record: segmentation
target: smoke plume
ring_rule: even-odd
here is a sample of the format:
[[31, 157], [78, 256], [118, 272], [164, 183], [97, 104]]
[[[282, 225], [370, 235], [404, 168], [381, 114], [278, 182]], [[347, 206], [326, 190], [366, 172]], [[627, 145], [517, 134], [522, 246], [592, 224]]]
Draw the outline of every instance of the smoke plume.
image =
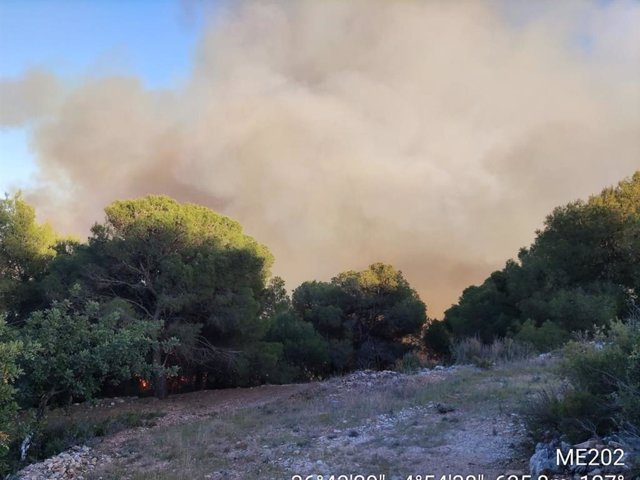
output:
[[[250, 234], [269, 246], [276, 258], [274, 273], [284, 276], [291, 288], [308, 279], [327, 279], [340, 271], [362, 268], [374, 261], [390, 262], [402, 270], [428, 304], [430, 316], [440, 316], [468, 284], [477, 283], [532, 241], [535, 231], [553, 207], [600, 190], [633, 173], [640, 166], [640, 4], [636, 2], [533, 2], [380, 0], [230, 1], [211, 21], [195, 53], [193, 70], [187, 83], [173, 90], [148, 90], [134, 77], [93, 78], [57, 94], [55, 109], [39, 120], [32, 137], [39, 167], [39, 184], [26, 196], [61, 230], [86, 233], [91, 223], [103, 219], [102, 208], [114, 199], [160, 193], [206, 205], [239, 220]], [[27, 104], [24, 111], [11, 111], [10, 121], [35, 112]]]
[[0, 127], [18, 127], [53, 110], [58, 90], [58, 82], [54, 75], [39, 69], [32, 69], [24, 74], [21, 79], [6, 79], [0, 78]]

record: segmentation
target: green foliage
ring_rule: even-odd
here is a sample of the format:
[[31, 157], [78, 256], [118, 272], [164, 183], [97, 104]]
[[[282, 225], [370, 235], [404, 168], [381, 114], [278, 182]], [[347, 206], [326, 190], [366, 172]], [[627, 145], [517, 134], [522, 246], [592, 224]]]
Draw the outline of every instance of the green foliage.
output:
[[340, 339], [336, 338], [327, 339], [329, 355], [330, 372], [335, 373], [343, 374], [354, 369], [356, 363], [354, 359], [355, 354], [351, 338]]
[[524, 299], [520, 302], [521, 315], [528, 315], [532, 318], [537, 318], [536, 326], [541, 326], [540, 320], [544, 318], [564, 331], [565, 340], [569, 332], [584, 330], [591, 330], [595, 327], [603, 325], [616, 316], [624, 304], [620, 293], [616, 287], [595, 284], [588, 287], [559, 288], [552, 292], [536, 292], [531, 297]]
[[[517, 261], [509, 261], [503, 270], [495, 272], [481, 285], [466, 288], [458, 303], [445, 312], [445, 325], [456, 338], [478, 335], [484, 342], [491, 342], [493, 338], [518, 334], [543, 349], [550, 348], [544, 337], [551, 338], [555, 330], [565, 340], [572, 331], [591, 330], [597, 326], [604, 325], [612, 318], [624, 316], [640, 291], [640, 170], [630, 179], [620, 182], [617, 187], [605, 189], [601, 194], [590, 198], [587, 202], [579, 201], [557, 208], [548, 216], [542, 229], [531, 246], [520, 251]], [[547, 322], [551, 322], [558, 329], [552, 329]]]
[[88, 245], [76, 246], [70, 255], [60, 255], [51, 267], [50, 283], [60, 285], [80, 282], [86, 295], [98, 298], [117, 299], [128, 304], [138, 318], [161, 323], [152, 357], [156, 372], [153, 381], [156, 396], [163, 397], [167, 394], [166, 378], [161, 374], [162, 366], [179, 366], [186, 371], [204, 366], [215, 371], [231, 351], [260, 340], [269, 326], [260, 317], [260, 300], [273, 258], [265, 247], [243, 233], [238, 223], [207, 208], [191, 204], [182, 204], [163, 196], [148, 196], [137, 200], [117, 201], [106, 207], [106, 221], [94, 226]]
[[140, 321], [130, 317], [124, 312], [109, 306], [103, 307], [94, 302], [87, 302], [81, 305], [74, 305], [70, 299], [54, 304], [48, 309], [35, 312], [28, 318], [20, 331], [21, 338], [38, 346], [37, 354], [23, 360], [21, 365], [25, 373], [20, 385], [26, 403], [38, 407], [38, 416], [42, 417], [48, 404], [54, 400], [59, 402], [91, 398], [106, 381], [117, 383], [148, 372], [146, 356], [158, 327], [156, 323]]
[[640, 427], [640, 405], [637, 400], [640, 396], [640, 378], [638, 374], [638, 353], [640, 349], [640, 324], [636, 317], [626, 322], [614, 321], [607, 330], [601, 330], [597, 333], [593, 342], [578, 341], [570, 342], [566, 348], [566, 360], [563, 366], [564, 372], [576, 389], [586, 391], [598, 396], [602, 402], [610, 406], [612, 411], [617, 412], [618, 421]]
[[621, 430], [631, 429], [637, 431], [640, 426], [640, 376], [638, 376], [638, 353], [640, 349], [640, 324], [635, 318], [625, 322], [615, 321], [606, 329], [599, 329], [593, 340], [582, 339], [569, 342], [564, 349], [564, 359], [560, 368], [560, 373], [568, 379], [569, 386], [566, 391], [554, 394], [548, 394], [534, 403], [528, 414], [528, 426], [534, 436], [540, 436], [544, 430], [566, 435], [571, 441], [582, 441], [595, 434], [602, 436]]
[[294, 291], [292, 299], [293, 309], [305, 322], [309, 322], [328, 341], [331, 371], [339, 372], [356, 368], [388, 368], [409, 349], [404, 341], [409, 336], [418, 334], [426, 320], [426, 307], [399, 271], [388, 265], [377, 263], [360, 272], [350, 271], [339, 274], [329, 282], [305, 282]]
[[507, 281], [513, 276], [513, 271], [519, 268], [515, 262], [509, 261], [503, 271], [494, 272], [481, 286], [471, 286], [464, 290], [458, 304], [453, 306], [445, 312], [444, 323], [456, 338], [472, 336], [477, 336], [485, 342], [490, 343], [494, 338], [506, 336], [511, 329], [517, 324], [519, 312], [513, 303]]
[[6, 197], [0, 201], [0, 314], [5, 313], [10, 323], [14, 323], [30, 308], [35, 304], [39, 304], [41, 295], [37, 282], [45, 275], [47, 266], [56, 253], [55, 247], [58, 240], [52, 228], [47, 224], [40, 224], [36, 222], [34, 209], [23, 200], [20, 194], [10, 197]]
[[264, 318], [273, 318], [277, 313], [291, 309], [291, 300], [287, 292], [284, 281], [281, 277], [275, 276], [269, 280], [267, 287], [263, 291], [261, 297], [262, 314], [260, 315]]
[[341, 305], [347, 301], [346, 296], [340, 287], [331, 283], [313, 281], [303, 283], [293, 292], [292, 301], [293, 310], [306, 321], [310, 322], [321, 335], [326, 338], [348, 338], [351, 334], [352, 323], [346, 317]]
[[436, 355], [440, 357], [448, 357], [451, 352], [451, 336], [443, 321], [431, 320], [428, 324], [424, 331], [422, 340], [424, 345], [428, 352]]
[[575, 444], [588, 439], [594, 434], [610, 431], [612, 426], [609, 416], [611, 412], [600, 402], [598, 397], [589, 392], [570, 388], [563, 391], [542, 390], [535, 395], [523, 411], [523, 416], [529, 433], [535, 440], [541, 440], [553, 435], [562, 435], [565, 440]]
[[214, 367], [207, 370], [207, 385], [219, 388], [250, 387], [266, 383], [282, 383], [286, 382], [288, 371], [284, 371], [280, 368], [282, 356], [282, 345], [276, 342], [260, 341], [245, 345], [241, 350], [230, 352], [226, 357], [221, 357]]
[[314, 328], [312, 324], [301, 319], [293, 311], [282, 311], [273, 318], [271, 327], [267, 336], [268, 340], [280, 343], [283, 348], [283, 361], [294, 369], [289, 371], [290, 380], [302, 380], [321, 376], [329, 370], [330, 356], [329, 358], [328, 344]]
[[541, 326], [537, 327], [532, 320], [527, 320], [522, 325], [514, 338], [519, 342], [526, 343], [533, 345], [535, 349], [541, 352], [547, 352], [560, 347], [568, 340], [569, 336], [566, 330], [565, 330], [556, 323], [549, 320], [545, 321]]
[[368, 269], [361, 272], [348, 271], [340, 274], [332, 280], [333, 284], [341, 288], [344, 293], [346, 301], [343, 305], [343, 311], [355, 322], [354, 337], [356, 344], [361, 343], [372, 337], [393, 342], [407, 335], [416, 334], [426, 321], [426, 306], [420, 299], [417, 293], [403, 277], [402, 272], [395, 270], [392, 266], [380, 263], [370, 265]]
[[17, 335], [6, 323], [5, 319], [0, 316], [0, 475], [7, 467], [7, 455], [10, 443], [15, 441], [16, 417], [18, 410], [18, 405], [15, 399], [16, 393], [15, 382], [22, 373], [18, 363], [21, 358], [28, 356], [23, 342], [17, 339]]

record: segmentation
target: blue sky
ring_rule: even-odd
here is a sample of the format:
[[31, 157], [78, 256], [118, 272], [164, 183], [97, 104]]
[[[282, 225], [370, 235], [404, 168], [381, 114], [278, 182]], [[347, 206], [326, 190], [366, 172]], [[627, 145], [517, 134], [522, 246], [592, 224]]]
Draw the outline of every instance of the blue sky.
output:
[[[182, 1], [156, 0], [108, 0], [94, 1], [68, 0], [0, 0], [0, 78], [17, 78], [30, 68], [43, 68], [52, 72], [64, 81], [72, 82], [83, 77], [120, 73], [137, 76], [150, 88], [168, 88], [179, 84], [189, 73], [196, 43], [203, 28], [203, 16], [196, 13], [190, 15]], [[24, 184], [36, 169], [29, 147], [27, 130], [23, 128], [0, 128], [0, 194], [18, 184]]]

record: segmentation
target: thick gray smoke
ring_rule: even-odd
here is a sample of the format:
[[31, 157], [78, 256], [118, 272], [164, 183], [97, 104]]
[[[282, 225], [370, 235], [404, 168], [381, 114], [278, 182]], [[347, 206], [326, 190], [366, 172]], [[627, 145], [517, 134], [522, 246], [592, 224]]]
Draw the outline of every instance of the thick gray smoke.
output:
[[[592, 193], [629, 175], [640, 166], [640, 3], [534, 2], [379, 0], [233, 1], [213, 18], [195, 54], [195, 65], [188, 83], [174, 91], [148, 91], [136, 78], [112, 77], [93, 80], [68, 89], [55, 101], [37, 103], [58, 106], [39, 122], [33, 138], [40, 170], [40, 186], [27, 194], [42, 214], [61, 230], [85, 233], [92, 222], [102, 219], [102, 208], [113, 199], [160, 193], [204, 204], [239, 220], [248, 232], [270, 247], [276, 258], [275, 273], [284, 276], [291, 288], [306, 279], [325, 279], [342, 270], [361, 268], [374, 261], [390, 262], [401, 268], [437, 317], [455, 300], [465, 286], [479, 281], [532, 240], [534, 233], [552, 207]], [[18, 109], [9, 118], [22, 118]]]

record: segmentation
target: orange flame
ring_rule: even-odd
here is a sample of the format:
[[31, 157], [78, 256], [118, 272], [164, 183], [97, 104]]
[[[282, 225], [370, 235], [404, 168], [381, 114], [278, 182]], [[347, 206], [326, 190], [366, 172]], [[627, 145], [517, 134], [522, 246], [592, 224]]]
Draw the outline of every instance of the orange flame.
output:
[[138, 385], [140, 390], [142, 391], [146, 391], [150, 389], [151, 387], [150, 381], [140, 377], [138, 377]]

